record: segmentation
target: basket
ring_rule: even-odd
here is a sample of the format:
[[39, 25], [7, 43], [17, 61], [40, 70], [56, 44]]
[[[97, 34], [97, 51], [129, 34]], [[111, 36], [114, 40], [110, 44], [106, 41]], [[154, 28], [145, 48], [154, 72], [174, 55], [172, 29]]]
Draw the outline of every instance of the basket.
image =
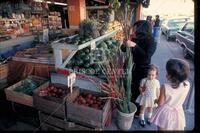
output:
[[0, 80], [7, 78], [8, 72], [8, 64], [6, 63], [4, 64], [0, 64]]

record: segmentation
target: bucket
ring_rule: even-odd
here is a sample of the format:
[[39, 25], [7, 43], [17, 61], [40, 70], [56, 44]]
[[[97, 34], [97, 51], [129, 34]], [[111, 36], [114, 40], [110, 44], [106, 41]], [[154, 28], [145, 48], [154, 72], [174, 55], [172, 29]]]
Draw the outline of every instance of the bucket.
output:
[[124, 130], [129, 130], [131, 128], [133, 120], [135, 113], [137, 110], [137, 108], [135, 104], [131, 102], [130, 101], [129, 105], [131, 112], [131, 113], [126, 114], [128, 113], [119, 112], [121, 111], [117, 110], [118, 113], [117, 122], [119, 129]]

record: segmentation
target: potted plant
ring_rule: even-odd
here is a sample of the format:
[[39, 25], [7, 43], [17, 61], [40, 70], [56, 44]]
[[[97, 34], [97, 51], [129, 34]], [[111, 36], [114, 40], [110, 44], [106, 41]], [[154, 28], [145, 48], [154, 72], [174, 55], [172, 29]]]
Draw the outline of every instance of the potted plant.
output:
[[[126, 61], [124, 57], [124, 53], [121, 52], [120, 48], [117, 48], [117, 52], [113, 54], [111, 55], [113, 56], [107, 56], [107, 61], [101, 64], [101, 68], [107, 79], [108, 83], [100, 83], [100, 89], [109, 96], [105, 98], [111, 98], [113, 103], [117, 107], [118, 117], [117, 122], [118, 120], [118, 127], [123, 130], [127, 130], [131, 128], [134, 115], [137, 109], [135, 105], [134, 104], [130, 102], [131, 98], [131, 92], [132, 68], [134, 63], [132, 61], [132, 55], [129, 55], [128, 61], [127, 59]], [[124, 63], [126, 64], [125, 66], [124, 68]]]
[[[132, 74], [132, 70], [134, 63], [132, 57], [132, 53], [130, 48], [126, 48], [126, 53], [124, 54], [121, 50], [119, 46], [116, 50], [117, 51], [111, 54], [113, 55], [107, 55], [107, 61], [103, 63], [100, 65], [102, 69], [103, 72], [107, 78], [108, 83], [100, 83], [100, 87], [104, 92], [108, 94], [109, 98], [111, 98], [114, 104], [117, 108], [118, 115], [117, 119], [118, 127], [123, 130], [128, 130], [131, 128], [135, 112], [137, 111], [135, 104], [131, 102], [131, 92]], [[127, 20], [133, 15], [128, 14], [128, 10], [129, 6], [128, 0], [125, 0], [124, 3], [119, 4], [125, 7], [123, 7], [125, 13], [121, 13], [124, 15], [121, 21], [124, 37], [125, 40], [128, 40], [129, 36], [129, 25]], [[114, 0], [114, 3], [118, 1]]]

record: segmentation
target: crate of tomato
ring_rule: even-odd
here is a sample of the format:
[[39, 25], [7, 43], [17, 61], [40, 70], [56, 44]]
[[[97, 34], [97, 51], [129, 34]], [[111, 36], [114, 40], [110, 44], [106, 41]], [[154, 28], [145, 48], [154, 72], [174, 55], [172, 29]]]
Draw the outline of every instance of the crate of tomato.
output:
[[67, 119], [74, 122], [79, 123], [86, 126], [94, 128], [99, 128], [104, 129], [107, 125], [108, 127], [108, 123], [111, 123], [111, 113], [112, 115], [111, 100], [109, 99], [101, 99], [101, 97], [105, 97], [107, 96], [101, 93], [83, 89], [78, 89], [78, 93], [76, 95], [71, 101], [66, 103], [67, 104], [66, 108], [67, 112]]
[[73, 86], [73, 91], [74, 92], [70, 93], [70, 89], [65, 85], [57, 83], [53, 83], [47, 82], [46, 83], [35, 90], [34, 89], [33, 96], [33, 103], [34, 107], [41, 111], [42, 111], [51, 115], [56, 116], [60, 118], [65, 119], [65, 102], [69, 101], [75, 97], [78, 92], [76, 88], [74, 87]]

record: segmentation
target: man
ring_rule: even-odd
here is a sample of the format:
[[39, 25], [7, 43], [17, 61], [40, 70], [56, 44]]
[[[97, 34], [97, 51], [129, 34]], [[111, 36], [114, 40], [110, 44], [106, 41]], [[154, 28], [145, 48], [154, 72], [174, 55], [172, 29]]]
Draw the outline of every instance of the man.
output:
[[146, 20], [151, 24], [151, 25], [153, 29], [154, 23], [153, 19], [152, 21], [152, 16], [147, 16]]
[[159, 15], [156, 15], [156, 18], [154, 24], [155, 22], [154, 27], [160, 27], [160, 20]]

